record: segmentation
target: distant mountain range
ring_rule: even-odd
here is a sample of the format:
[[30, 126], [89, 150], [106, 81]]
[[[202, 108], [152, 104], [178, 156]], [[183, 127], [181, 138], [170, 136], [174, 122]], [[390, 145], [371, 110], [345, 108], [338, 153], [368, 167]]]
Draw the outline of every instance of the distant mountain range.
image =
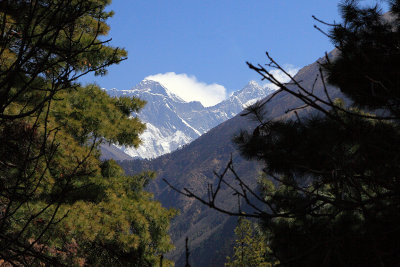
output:
[[[121, 162], [122, 166], [129, 175], [144, 170], [155, 170], [158, 174], [157, 179], [149, 185], [148, 190], [154, 193], [157, 200], [167, 207], [172, 207], [180, 210], [180, 215], [172, 221], [171, 234], [176, 250], [168, 256], [176, 262], [176, 266], [185, 266], [185, 238], [189, 236], [191, 266], [223, 266], [227, 255], [232, 253], [233, 230], [236, 225], [237, 218], [228, 216], [211, 209], [197, 201], [181, 195], [172, 190], [162, 179], [166, 179], [174, 186], [181, 189], [185, 187], [189, 188], [202, 197], [207, 198], [207, 184], [215, 184], [217, 180], [213, 172], [223, 169], [232, 156], [236, 171], [251, 188], [255, 189], [257, 185], [257, 176], [262, 167], [256, 162], [247, 161], [240, 156], [231, 140], [241, 130], [253, 130], [256, 125], [246, 117], [237, 115], [212, 129], [183, 148], [152, 160], [138, 160]], [[292, 113], [285, 113], [288, 109], [304, 105], [300, 100], [287, 93], [281, 93], [268, 103], [265, 109], [267, 115], [272, 119], [291, 118]], [[301, 69], [295, 77], [306, 88], [311, 88], [319, 72], [319, 64], [316, 62]], [[233, 198], [231, 189], [224, 187], [220, 191], [219, 205], [224, 208], [237, 211], [237, 200]], [[315, 84], [314, 93], [320, 97], [326, 98], [320, 78]], [[335, 87], [328, 86], [327, 90], [332, 98], [343, 97]], [[306, 109], [299, 112], [299, 116], [307, 116], [311, 111]]]
[[147, 128], [145, 132], [140, 136], [143, 142], [138, 149], [131, 147], [125, 147], [103, 146], [103, 157], [121, 160], [127, 159], [127, 156], [118, 152], [119, 149], [131, 157], [136, 158], [154, 158], [173, 151], [182, 146], [191, 142], [214, 127], [238, 114], [245, 107], [269, 95], [273, 90], [267, 87], [262, 87], [256, 81], [251, 81], [242, 89], [233, 93], [230, 97], [216, 105], [209, 107], [204, 107], [199, 101], [186, 102], [163, 85], [155, 81], [149, 80], [144, 80], [130, 90], [119, 90], [115, 89], [107, 90], [108, 94], [115, 97], [124, 96], [133, 96], [147, 101], [146, 106], [136, 115], [146, 124]]

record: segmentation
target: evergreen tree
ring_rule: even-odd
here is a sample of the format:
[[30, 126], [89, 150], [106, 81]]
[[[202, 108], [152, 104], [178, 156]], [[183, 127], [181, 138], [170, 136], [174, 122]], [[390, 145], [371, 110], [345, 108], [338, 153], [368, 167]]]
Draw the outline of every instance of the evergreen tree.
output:
[[161, 207], [144, 188], [154, 174], [149, 173], [131, 177], [124, 176], [121, 169], [112, 161], [100, 162], [99, 145], [104, 142], [116, 143], [122, 145], [140, 145], [139, 135], [144, 129], [144, 125], [136, 118], [129, 118], [131, 112], [137, 112], [145, 103], [135, 98], [112, 98], [96, 86], [81, 87], [76, 79], [90, 72], [104, 76], [107, 66], [118, 63], [126, 57], [126, 51], [108, 45], [109, 40], [103, 41], [100, 37], [106, 35], [109, 29], [105, 21], [114, 14], [103, 10], [111, 2], [107, 0], [59, 0], [15, 1], [7, 0], [0, 3], [0, 141], [0, 257], [1, 263], [23, 266], [47, 265], [52, 266], [82, 266], [86, 265], [107, 266], [151, 266], [156, 264], [161, 256], [172, 247], [167, 231], [170, 219], [174, 213]]
[[[244, 131], [234, 139], [243, 157], [263, 162], [265, 178], [261, 180], [259, 193], [253, 190], [236, 174], [231, 161], [218, 179], [215, 189], [209, 187], [208, 199], [202, 199], [187, 189], [181, 192], [187, 196], [196, 198], [210, 207], [230, 215], [260, 218], [273, 254], [283, 266], [397, 266], [400, 261], [400, 158], [400, 104], [399, 100], [400, 84], [400, 0], [387, 1], [390, 11], [383, 15], [379, 5], [368, 7], [361, 6], [358, 1], [347, 0], [340, 5], [343, 21], [339, 24], [330, 24], [316, 19], [331, 28], [327, 34], [337, 48], [321, 62], [320, 75], [311, 87], [307, 88], [288, 73], [267, 53], [269, 61], [266, 66], [247, 64], [265, 79], [281, 88], [266, 100], [250, 107], [244, 115], [251, 115], [259, 124], [252, 132]], [[269, 100], [282, 93], [288, 94], [303, 101], [304, 105], [288, 111], [287, 120], [272, 120], [266, 116]], [[253, 208], [254, 212], [243, 213], [240, 206], [238, 212], [221, 209], [216, 201], [219, 190], [224, 183], [228, 185], [241, 200]], [[331, 99], [326, 82], [336, 85], [347, 98], [348, 103], [338, 99]], [[290, 79], [290, 84], [281, 84], [268, 69], [274, 68], [285, 72]], [[229, 182], [225, 177], [228, 170], [235, 176], [235, 182]], [[314, 88], [319, 83], [321, 88]]]
[[[280, 83], [281, 89], [303, 100], [307, 106], [320, 111], [311, 117], [285, 121], [269, 121], [265, 118], [253, 133], [242, 133], [236, 140], [242, 155], [265, 162], [265, 173], [277, 182], [263, 187], [263, 197], [270, 210], [262, 215], [263, 224], [270, 237], [272, 250], [281, 263], [287, 266], [393, 266], [400, 262], [399, 253], [400, 195], [399, 170], [400, 135], [399, 120], [400, 64], [399, 11], [400, 1], [389, 1], [391, 12], [383, 15], [379, 7], [361, 7], [357, 1], [345, 1], [340, 6], [343, 22], [337, 25], [330, 25], [332, 29], [328, 35], [337, 47], [337, 57], [327, 57], [322, 65], [321, 76], [326, 76], [329, 83], [337, 86], [352, 102], [352, 107], [348, 108], [340, 101], [330, 100], [328, 92], [325, 100], [318, 97], [311, 88], [304, 89], [299, 81], [291, 80], [298, 87], [292, 90]], [[249, 65], [268, 79], [274, 79], [264, 68]], [[365, 113], [356, 108], [373, 110], [374, 114]], [[278, 66], [272, 59], [272, 66]], [[260, 111], [253, 111], [258, 116]]]
[[266, 244], [266, 239], [263, 233], [259, 227], [250, 221], [242, 217], [239, 217], [238, 224], [234, 231], [236, 237], [233, 258], [227, 257], [227, 263], [225, 263], [225, 266], [230, 266], [234, 267], [238, 266], [242, 267], [247, 266], [261, 266], [268, 267], [273, 265], [265, 260], [269, 249]]

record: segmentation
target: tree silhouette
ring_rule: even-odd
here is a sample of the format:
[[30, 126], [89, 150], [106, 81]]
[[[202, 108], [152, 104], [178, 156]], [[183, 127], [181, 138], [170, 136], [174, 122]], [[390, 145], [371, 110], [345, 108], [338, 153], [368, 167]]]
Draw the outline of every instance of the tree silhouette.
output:
[[[335, 44], [336, 49], [320, 62], [320, 73], [311, 87], [306, 87], [287, 72], [267, 53], [268, 62], [266, 66], [247, 63], [249, 67], [259, 73], [263, 78], [281, 88], [268, 98], [247, 109], [245, 114], [260, 123], [252, 132], [243, 132], [234, 139], [243, 157], [264, 162], [264, 176], [259, 183], [259, 190], [253, 190], [237, 175], [231, 161], [222, 173], [217, 175], [217, 186], [209, 186], [208, 199], [202, 199], [187, 189], [177, 190], [189, 197], [193, 197], [210, 207], [230, 215], [259, 218], [268, 238], [268, 244], [273, 254], [283, 266], [393, 266], [399, 263], [400, 217], [400, 168], [399, 156], [400, 148], [399, 114], [400, 40], [400, 1], [387, 1], [391, 11], [383, 15], [379, 6], [363, 7], [356, 1], [344, 1], [340, 6], [343, 22], [339, 24], [329, 24], [316, 19], [331, 29], [327, 33], [318, 27]], [[269, 101], [283, 92], [303, 101], [304, 105], [288, 110], [288, 120], [273, 120], [267, 117]], [[219, 207], [217, 197], [221, 186], [229, 186], [242, 202], [253, 208], [253, 212], [244, 212], [239, 205], [238, 210], [226, 210]], [[348, 99], [340, 100], [331, 98], [326, 82], [337, 86]], [[290, 79], [290, 83], [282, 84], [270, 72], [270, 68], [282, 70]], [[234, 180], [227, 180], [227, 172], [233, 173]], [[316, 88], [317, 81], [322, 84], [322, 88]]]

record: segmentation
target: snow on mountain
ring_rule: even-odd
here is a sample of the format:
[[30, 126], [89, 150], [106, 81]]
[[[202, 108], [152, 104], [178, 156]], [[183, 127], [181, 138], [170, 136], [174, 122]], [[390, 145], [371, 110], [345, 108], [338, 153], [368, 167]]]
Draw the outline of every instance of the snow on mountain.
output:
[[147, 129], [141, 136], [142, 143], [137, 149], [133, 147], [118, 147], [132, 157], [150, 158], [154, 158], [154, 155], [160, 155], [168, 153], [175, 150], [184, 144], [189, 143], [192, 139], [179, 130], [168, 135], [162, 133], [162, 131], [150, 123], [148, 122], [146, 123]]
[[122, 90], [112, 89], [106, 91], [112, 96], [134, 96], [147, 101], [146, 106], [137, 115], [142, 121], [146, 123], [147, 128], [141, 136], [142, 143], [138, 149], [131, 147], [118, 147], [127, 154], [133, 157], [148, 158], [154, 158], [173, 151], [186, 144], [192, 141], [212, 128], [241, 112], [243, 108], [265, 97], [273, 91], [268, 88], [264, 88], [254, 81], [250, 81], [243, 89], [235, 92], [227, 99], [214, 106], [208, 107], [204, 107], [199, 101], [186, 102], [158, 82], [150, 80], [144, 80], [130, 90]]
[[231, 118], [236, 115], [240, 112], [246, 107], [247, 107], [249, 103], [254, 103], [258, 100], [260, 100], [275, 91], [267, 87], [263, 87], [254, 81], [250, 81], [244, 88], [240, 90], [233, 93], [228, 99], [223, 101], [211, 108], [217, 112], [220, 110], [224, 110], [227, 116], [224, 121]]

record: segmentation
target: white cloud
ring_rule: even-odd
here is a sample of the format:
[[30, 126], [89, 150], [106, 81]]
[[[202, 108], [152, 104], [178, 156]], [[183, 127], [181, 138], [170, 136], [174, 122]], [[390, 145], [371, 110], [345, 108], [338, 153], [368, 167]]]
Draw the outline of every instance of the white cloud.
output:
[[[282, 71], [277, 69], [274, 69], [268, 72], [274, 76], [274, 78], [275, 78], [282, 83], [285, 83], [290, 82], [290, 78]], [[299, 70], [300, 69], [292, 65], [284, 65], [284, 70], [293, 77]], [[279, 88], [275, 85], [271, 83], [265, 83], [264, 86], [275, 90]]]
[[225, 99], [227, 95], [225, 87], [221, 85], [213, 83], [214, 84], [207, 84], [203, 82], [198, 81], [196, 77], [192, 75], [182, 74], [177, 74], [173, 72], [168, 72], [168, 73], [152, 75], [146, 77], [145, 79], [152, 80], [159, 82], [171, 91], [186, 101], [199, 101], [205, 106], [212, 106], [220, 102]]

